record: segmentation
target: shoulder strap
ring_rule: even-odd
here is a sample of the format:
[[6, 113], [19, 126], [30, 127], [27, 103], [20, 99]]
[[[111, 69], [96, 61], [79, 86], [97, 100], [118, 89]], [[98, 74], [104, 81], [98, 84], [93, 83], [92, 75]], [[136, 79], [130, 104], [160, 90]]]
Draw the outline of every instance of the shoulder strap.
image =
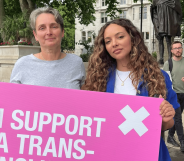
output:
[[172, 58], [170, 58], [169, 60], [168, 58], [169, 68], [170, 73], [171, 73], [173, 66]]

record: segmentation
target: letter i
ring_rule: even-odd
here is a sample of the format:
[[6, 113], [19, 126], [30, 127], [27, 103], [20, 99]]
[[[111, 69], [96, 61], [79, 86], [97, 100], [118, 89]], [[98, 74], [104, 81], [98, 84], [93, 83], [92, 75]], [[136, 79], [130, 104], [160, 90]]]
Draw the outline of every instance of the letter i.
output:
[[4, 109], [0, 108], [0, 128], [2, 128], [2, 124], [3, 120]]

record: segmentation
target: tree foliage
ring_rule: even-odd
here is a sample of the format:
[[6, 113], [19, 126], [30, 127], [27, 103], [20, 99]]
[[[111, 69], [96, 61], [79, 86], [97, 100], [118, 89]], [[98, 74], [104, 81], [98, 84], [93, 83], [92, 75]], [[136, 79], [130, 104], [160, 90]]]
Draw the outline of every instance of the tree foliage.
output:
[[4, 0], [4, 6], [5, 14], [6, 16], [10, 16], [13, 17], [13, 15], [16, 15], [21, 13], [20, 4], [18, 0]]
[[109, 17], [114, 18], [118, 17], [117, 16], [116, 13], [119, 12], [119, 13], [123, 11], [120, 10], [116, 8], [118, 7], [115, 7], [120, 3], [116, 1], [118, 0], [106, 0], [106, 3], [108, 7], [106, 11], [106, 13], [107, 13]]
[[[69, 21], [72, 22], [76, 19], [74, 18], [78, 18], [80, 23], [85, 25], [89, 25], [91, 23], [96, 19], [94, 15], [95, 11], [95, 5], [97, 0], [52, 0], [54, 1], [46, 0], [4, 0], [4, 4], [5, 14], [9, 16], [12, 16], [24, 11], [25, 10], [27, 10], [29, 14], [35, 7], [41, 7], [47, 5], [56, 8], [58, 8], [61, 4], [66, 6], [68, 9], [67, 15], [71, 18], [70, 19]], [[121, 12], [116, 7], [119, 2], [116, 1], [118, 0], [106, 0], [107, 7], [107, 11], [108, 16], [113, 17], [111, 18], [116, 17], [116, 13], [117, 11]]]
[[35, 7], [43, 7], [44, 5], [48, 5], [50, 4], [50, 0], [4, 0], [4, 4], [5, 12], [6, 15], [11, 16], [18, 14], [25, 11], [26, 9], [29, 14]]
[[[2, 20], [5, 14], [4, 9], [2, 6], [2, 9], [0, 9], [0, 28], [1, 26]], [[1, 6], [5, 5], [4, 4], [3, 0], [0, 0], [0, 6]]]
[[73, 50], [75, 47], [75, 22], [72, 18], [68, 16], [68, 7], [67, 9], [66, 5], [62, 4], [58, 7], [60, 8], [57, 8], [61, 15], [62, 15], [64, 23], [64, 37], [62, 41], [61, 47], [62, 49]]
[[180, 0], [181, 2], [182, 13], [182, 17], [184, 21], [184, 0]]
[[95, 45], [90, 45], [91, 41], [91, 39], [86, 40], [88, 41], [83, 41], [78, 44], [83, 45], [85, 50], [86, 50], [86, 53], [80, 54], [81, 59], [82, 57], [83, 62], [88, 62], [89, 59], [91, 54], [92, 54], [94, 46]]
[[96, 0], [74, 0], [76, 1], [70, 0], [64, 0], [63, 3], [64, 4], [65, 4], [68, 9], [69, 12], [67, 14], [69, 15], [67, 16], [71, 18], [71, 21], [74, 21], [76, 17], [77, 18], [79, 19], [79, 23], [87, 25], [93, 22], [95, 19], [94, 13], [95, 13], [94, 5], [92, 4], [94, 4]]
[[2, 27], [0, 31], [4, 35], [4, 39], [5, 41], [9, 41], [13, 40], [18, 41], [19, 38], [22, 37], [31, 38], [33, 36], [32, 33], [32, 32], [29, 26], [29, 22], [28, 17], [26, 11], [22, 13], [20, 13], [17, 15], [13, 15], [13, 17], [9, 16], [5, 16], [4, 21], [3, 19]]

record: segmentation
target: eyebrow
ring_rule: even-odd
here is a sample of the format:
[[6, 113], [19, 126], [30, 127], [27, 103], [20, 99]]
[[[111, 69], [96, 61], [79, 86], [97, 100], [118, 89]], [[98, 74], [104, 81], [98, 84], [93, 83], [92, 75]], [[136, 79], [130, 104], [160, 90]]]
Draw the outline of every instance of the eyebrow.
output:
[[[45, 25], [46, 24], [40, 24], [38, 27], [38, 28]], [[60, 25], [57, 23], [52, 23], [49, 25], [57, 25], [55, 24]]]
[[[121, 33], [125, 34], [123, 33], [125, 32], [119, 32], [114, 35], [116, 36]], [[107, 37], [103, 40], [107, 39], [110, 39], [110, 37]]]

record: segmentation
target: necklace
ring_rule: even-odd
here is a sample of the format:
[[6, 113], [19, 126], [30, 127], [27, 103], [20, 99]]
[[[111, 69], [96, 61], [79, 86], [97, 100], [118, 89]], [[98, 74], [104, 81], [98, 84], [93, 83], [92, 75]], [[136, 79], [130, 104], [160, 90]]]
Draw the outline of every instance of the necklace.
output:
[[[48, 61], [49, 60], [45, 60], [41, 52], [40, 53], [40, 54], [42, 58], [44, 61]], [[57, 59], [58, 61], [61, 57], [62, 53], [60, 53], [60, 55], [58, 59]]]
[[117, 74], [119, 78], [122, 82], [121, 86], [124, 86], [124, 82], [126, 81], [129, 76], [129, 75], [126, 77], [124, 81], [121, 79], [118, 73], [118, 72], [117, 70]]

